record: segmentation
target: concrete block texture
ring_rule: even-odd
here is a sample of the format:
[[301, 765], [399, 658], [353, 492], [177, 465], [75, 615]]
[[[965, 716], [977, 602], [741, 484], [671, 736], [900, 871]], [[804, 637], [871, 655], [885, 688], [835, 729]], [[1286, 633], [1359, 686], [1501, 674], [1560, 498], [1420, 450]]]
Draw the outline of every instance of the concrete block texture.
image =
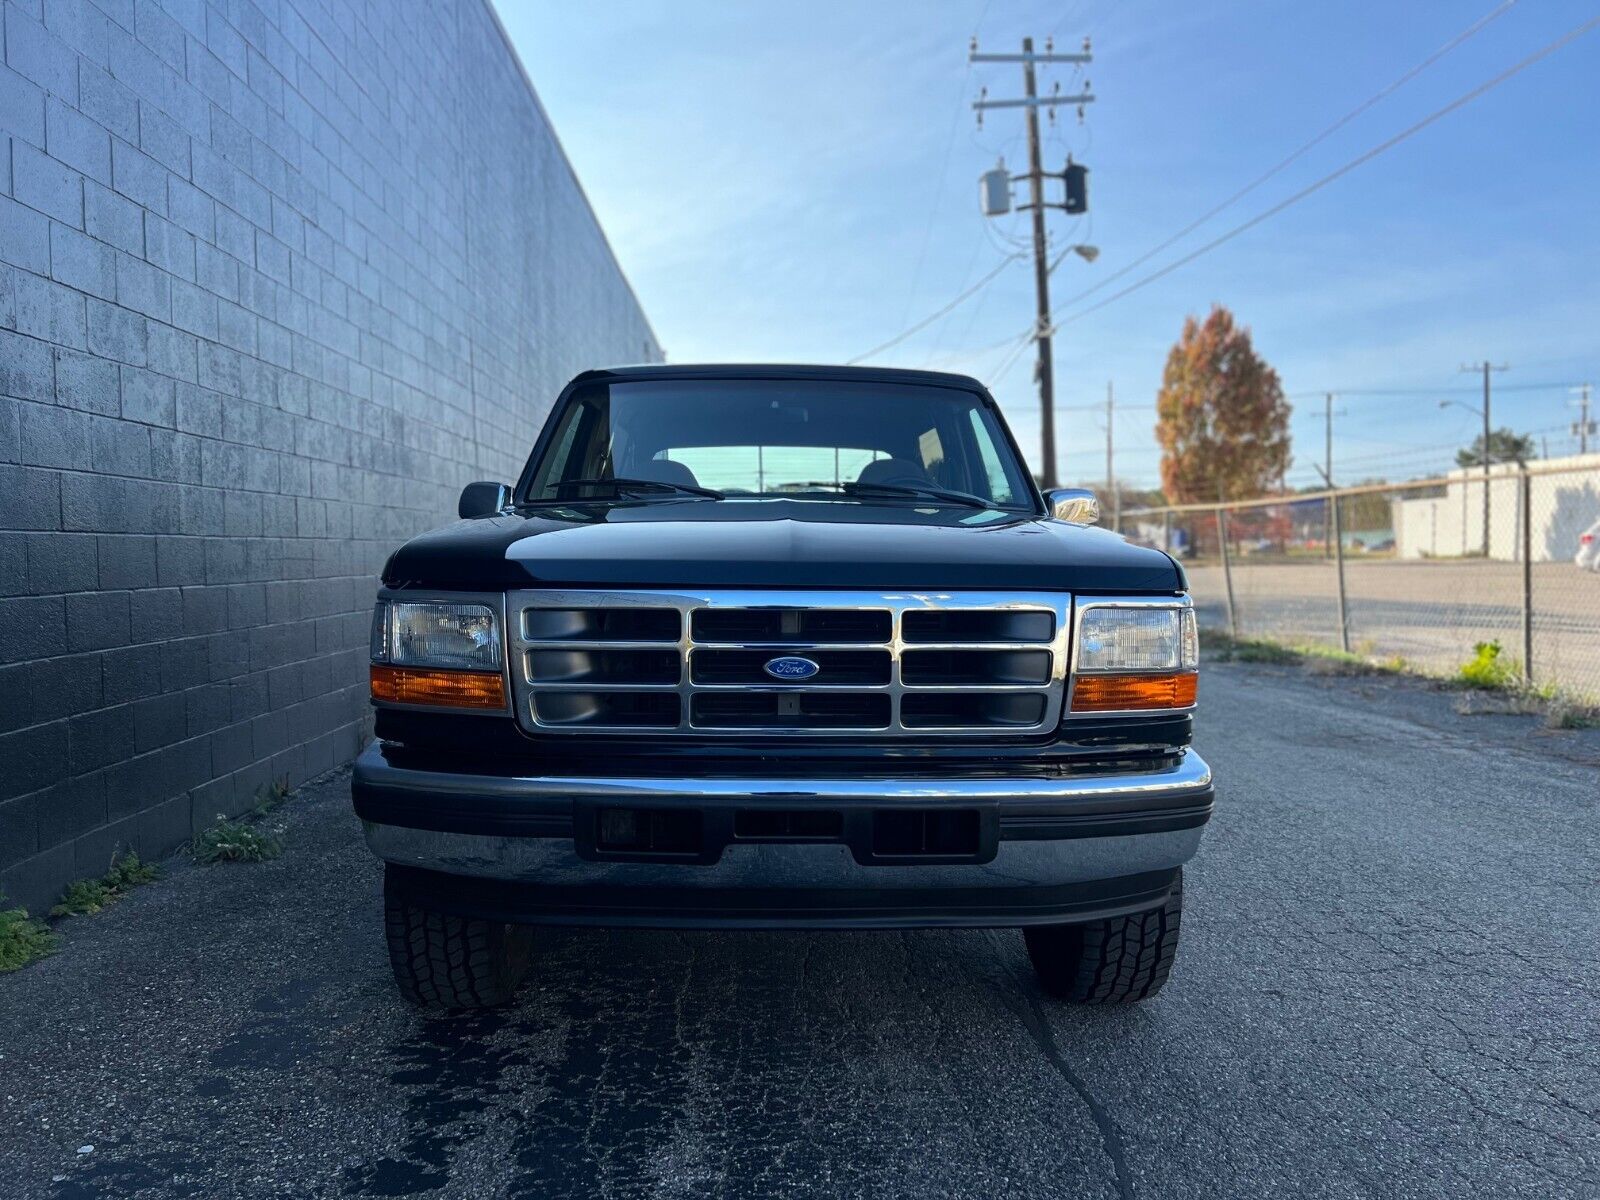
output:
[[0, 891], [38, 911], [118, 844], [160, 856], [221, 812], [241, 812], [266, 780], [298, 782], [353, 755], [370, 732], [363, 667], [369, 605], [384, 558], [401, 539], [451, 520], [460, 486], [477, 478], [513, 479], [561, 384], [587, 366], [660, 359], [661, 351], [522, 68], [485, 0], [285, 0], [262, 6], [214, 0], [139, 0], [138, 5], [0, 0], [0, 826]]

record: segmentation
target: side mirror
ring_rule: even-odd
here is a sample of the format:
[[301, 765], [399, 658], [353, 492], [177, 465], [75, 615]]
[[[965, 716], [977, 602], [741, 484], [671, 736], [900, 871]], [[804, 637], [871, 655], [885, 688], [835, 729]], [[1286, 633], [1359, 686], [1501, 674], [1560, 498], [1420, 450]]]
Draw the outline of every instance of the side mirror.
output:
[[458, 504], [458, 516], [464, 520], [495, 515], [510, 505], [512, 497], [510, 488], [502, 483], [490, 481], [471, 482], [463, 489]]
[[1073, 524], [1090, 525], [1097, 523], [1100, 515], [1098, 502], [1094, 493], [1086, 489], [1074, 488], [1059, 488], [1048, 491], [1045, 496], [1053, 519]]

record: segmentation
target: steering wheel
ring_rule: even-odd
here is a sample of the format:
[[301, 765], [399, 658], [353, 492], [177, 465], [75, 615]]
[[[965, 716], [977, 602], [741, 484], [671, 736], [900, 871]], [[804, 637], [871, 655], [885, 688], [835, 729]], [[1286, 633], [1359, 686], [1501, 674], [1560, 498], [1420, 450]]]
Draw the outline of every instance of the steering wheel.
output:
[[890, 486], [913, 487], [928, 487], [935, 486], [927, 477], [907, 472], [902, 474], [882, 478], [874, 479], [866, 483], [858, 483], [858, 486], [870, 487], [877, 484], [884, 484]]

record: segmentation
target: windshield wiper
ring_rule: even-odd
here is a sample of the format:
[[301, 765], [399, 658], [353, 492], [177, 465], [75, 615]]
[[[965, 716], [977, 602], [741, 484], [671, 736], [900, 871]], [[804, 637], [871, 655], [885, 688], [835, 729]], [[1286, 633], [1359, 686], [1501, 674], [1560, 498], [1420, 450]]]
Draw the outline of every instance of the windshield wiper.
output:
[[593, 486], [610, 485], [621, 491], [655, 491], [700, 496], [716, 500], [725, 499], [725, 493], [713, 489], [658, 480], [623, 477], [598, 477], [562, 480], [550, 485], [558, 491], [562, 488], [576, 486]]
[[994, 507], [991, 502], [975, 495], [958, 491], [943, 489], [933, 485], [908, 485], [872, 482], [868, 483], [839, 483], [839, 488], [844, 494], [855, 497], [875, 495], [917, 497], [923, 497], [971, 507], [987, 509]]

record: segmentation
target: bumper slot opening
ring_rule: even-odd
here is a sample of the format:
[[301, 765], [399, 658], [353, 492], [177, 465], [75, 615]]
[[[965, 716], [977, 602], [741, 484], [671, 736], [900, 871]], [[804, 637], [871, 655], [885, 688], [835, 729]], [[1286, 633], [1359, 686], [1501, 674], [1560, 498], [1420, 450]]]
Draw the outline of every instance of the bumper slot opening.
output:
[[837, 842], [843, 840], [843, 817], [839, 811], [812, 810], [740, 809], [734, 815], [734, 838], [747, 841], [810, 842]]
[[929, 810], [880, 810], [873, 814], [872, 837], [872, 855], [878, 858], [916, 857], [927, 856], [944, 858], [979, 855], [981, 847], [979, 811], [972, 809], [933, 809]]
[[702, 814], [694, 809], [670, 809], [600, 808], [595, 815], [595, 847], [599, 852], [677, 857], [698, 856], [701, 851], [703, 837]]

